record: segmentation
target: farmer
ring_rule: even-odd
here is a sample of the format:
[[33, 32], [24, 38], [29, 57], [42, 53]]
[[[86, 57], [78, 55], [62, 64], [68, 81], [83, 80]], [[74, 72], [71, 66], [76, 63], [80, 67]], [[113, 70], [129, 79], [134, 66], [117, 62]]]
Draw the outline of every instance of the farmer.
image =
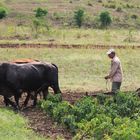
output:
[[122, 81], [122, 70], [121, 63], [118, 57], [117, 57], [114, 49], [109, 49], [111, 50], [108, 50], [107, 54], [108, 56], [111, 60], [111, 69], [108, 75], [106, 76], [105, 77], [106, 80], [110, 79], [112, 83], [112, 87], [111, 92], [113, 93], [117, 93], [120, 89]]

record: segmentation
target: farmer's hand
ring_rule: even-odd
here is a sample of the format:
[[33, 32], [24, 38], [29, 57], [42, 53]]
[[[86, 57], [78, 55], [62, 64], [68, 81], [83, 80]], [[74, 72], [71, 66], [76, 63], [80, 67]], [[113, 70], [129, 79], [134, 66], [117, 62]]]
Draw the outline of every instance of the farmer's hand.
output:
[[109, 80], [109, 76], [108, 76], [103, 77], [107, 80], [108, 78]]

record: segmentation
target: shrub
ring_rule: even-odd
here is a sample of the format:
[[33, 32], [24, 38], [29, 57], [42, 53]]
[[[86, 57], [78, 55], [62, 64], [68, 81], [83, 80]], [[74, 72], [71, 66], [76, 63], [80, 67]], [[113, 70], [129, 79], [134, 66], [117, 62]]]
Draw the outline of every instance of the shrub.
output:
[[115, 128], [114, 126], [112, 130], [113, 132], [111, 137], [109, 138], [113, 139], [117, 140], [115, 139], [128, 140], [139, 140], [140, 138], [140, 133], [139, 120], [140, 118], [139, 118], [135, 121], [132, 120], [128, 118], [117, 118], [113, 121], [115, 122], [114, 124]]
[[35, 10], [36, 14], [35, 12], [35, 17], [39, 18], [37, 17], [43, 17], [47, 15], [48, 13], [48, 11], [46, 9], [38, 8]]
[[79, 28], [81, 27], [84, 20], [84, 10], [80, 9], [76, 11], [75, 12], [74, 17], [76, 24]]
[[83, 119], [89, 119], [87, 120], [91, 119], [92, 115], [97, 111], [96, 108], [95, 103], [94, 103], [92, 98], [88, 97], [84, 97], [86, 98], [83, 98], [76, 103], [73, 108], [72, 112], [76, 117], [76, 121], [78, 122], [82, 120]]
[[55, 103], [59, 103], [61, 100], [61, 94], [54, 94], [56, 95], [49, 94], [47, 97], [48, 100]]
[[133, 118], [133, 116], [136, 115], [134, 114], [138, 112], [140, 106], [140, 102], [138, 97], [137, 96], [137, 95], [130, 93], [127, 95], [125, 93], [122, 93], [118, 94], [115, 98], [115, 102], [117, 105], [117, 107], [118, 115], [124, 117], [129, 117]]
[[70, 130], [74, 135], [75, 133], [77, 128], [78, 128], [75, 120], [75, 116], [73, 115], [64, 115], [66, 116], [62, 117], [62, 124], [64, 124], [68, 130], [69, 128]]
[[64, 101], [59, 103], [58, 103], [56, 107], [53, 108], [53, 116], [56, 121], [60, 123], [62, 122], [61, 119], [64, 115], [68, 115], [71, 110], [72, 107], [71, 106], [68, 102]]
[[66, 101], [64, 101], [60, 102], [58, 94], [53, 96], [49, 95], [48, 100], [42, 102], [41, 107], [53, 118], [58, 122], [61, 123], [67, 127], [75, 136], [74, 138], [75, 140], [80, 139], [93, 139], [100, 140], [104, 139], [108, 140], [111, 139], [129, 140], [133, 139], [137, 140], [140, 139], [140, 103], [139, 99], [137, 95], [133, 93], [119, 93], [113, 97], [109, 97], [102, 95], [97, 96], [97, 98], [85, 97], [84, 97], [79, 100], [73, 105], [72, 105]]
[[35, 30], [35, 36], [37, 39], [39, 32], [39, 30], [41, 25], [41, 21], [39, 19], [35, 18], [34, 20], [33, 18], [33, 30]]
[[111, 134], [113, 125], [112, 126], [111, 119], [111, 118], [106, 116], [102, 114], [99, 115], [91, 120], [91, 121], [86, 122], [86, 121], [78, 124], [78, 126], [80, 129], [80, 131], [76, 134], [75, 139], [75, 140], [78, 139], [89, 139], [102, 140], [104, 138], [105, 134]]
[[1, 7], [0, 8], [0, 19], [1, 19], [7, 16], [7, 10], [5, 8]]
[[105, 12], [101, 12], [100, 15], [100, 19], [99, 19], [101, 23], [101, 27], [106, 27], [110, 25], [112, 21], [111, 17], [108, 11], [103, 11]]

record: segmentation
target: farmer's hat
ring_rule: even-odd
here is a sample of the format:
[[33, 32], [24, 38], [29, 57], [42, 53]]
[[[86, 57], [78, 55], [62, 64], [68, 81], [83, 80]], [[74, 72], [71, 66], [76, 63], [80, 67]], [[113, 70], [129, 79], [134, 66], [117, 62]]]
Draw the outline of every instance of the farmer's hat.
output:
[[115, 53], [115, 50], [114, 49], [110, 49], [107, 51], [107, 55], [112, 54], [110, 53]]

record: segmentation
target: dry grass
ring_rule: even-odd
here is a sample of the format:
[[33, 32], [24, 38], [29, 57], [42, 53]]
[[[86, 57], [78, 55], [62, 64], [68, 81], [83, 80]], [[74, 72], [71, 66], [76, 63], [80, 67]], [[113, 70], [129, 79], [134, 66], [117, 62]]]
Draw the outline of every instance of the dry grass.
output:
[[108, 30], [90, 29], [66, 29], [50, 28], [49, 32], [48, 30], [47, 32], [45, 28], [41, 28], [38, 34], [38, 38], [34, 38], [34, 32], [32, 32], [31, 28], [27, 27], [25, 27], [5, 26], [3, 23], [1, 27], [0, 25], [0, 43], [25, 43], [35, 43], [48, 44], [52, 44], [50, 43], [61, 45], [59, 44], [74, 45], [120, 45], [129, 46], [127, 45], [135, 46], [139, 46], [140, 42], [140, 31], [138, 30], [127, 30], [123, 29], [119, 30], [112, 29]]

